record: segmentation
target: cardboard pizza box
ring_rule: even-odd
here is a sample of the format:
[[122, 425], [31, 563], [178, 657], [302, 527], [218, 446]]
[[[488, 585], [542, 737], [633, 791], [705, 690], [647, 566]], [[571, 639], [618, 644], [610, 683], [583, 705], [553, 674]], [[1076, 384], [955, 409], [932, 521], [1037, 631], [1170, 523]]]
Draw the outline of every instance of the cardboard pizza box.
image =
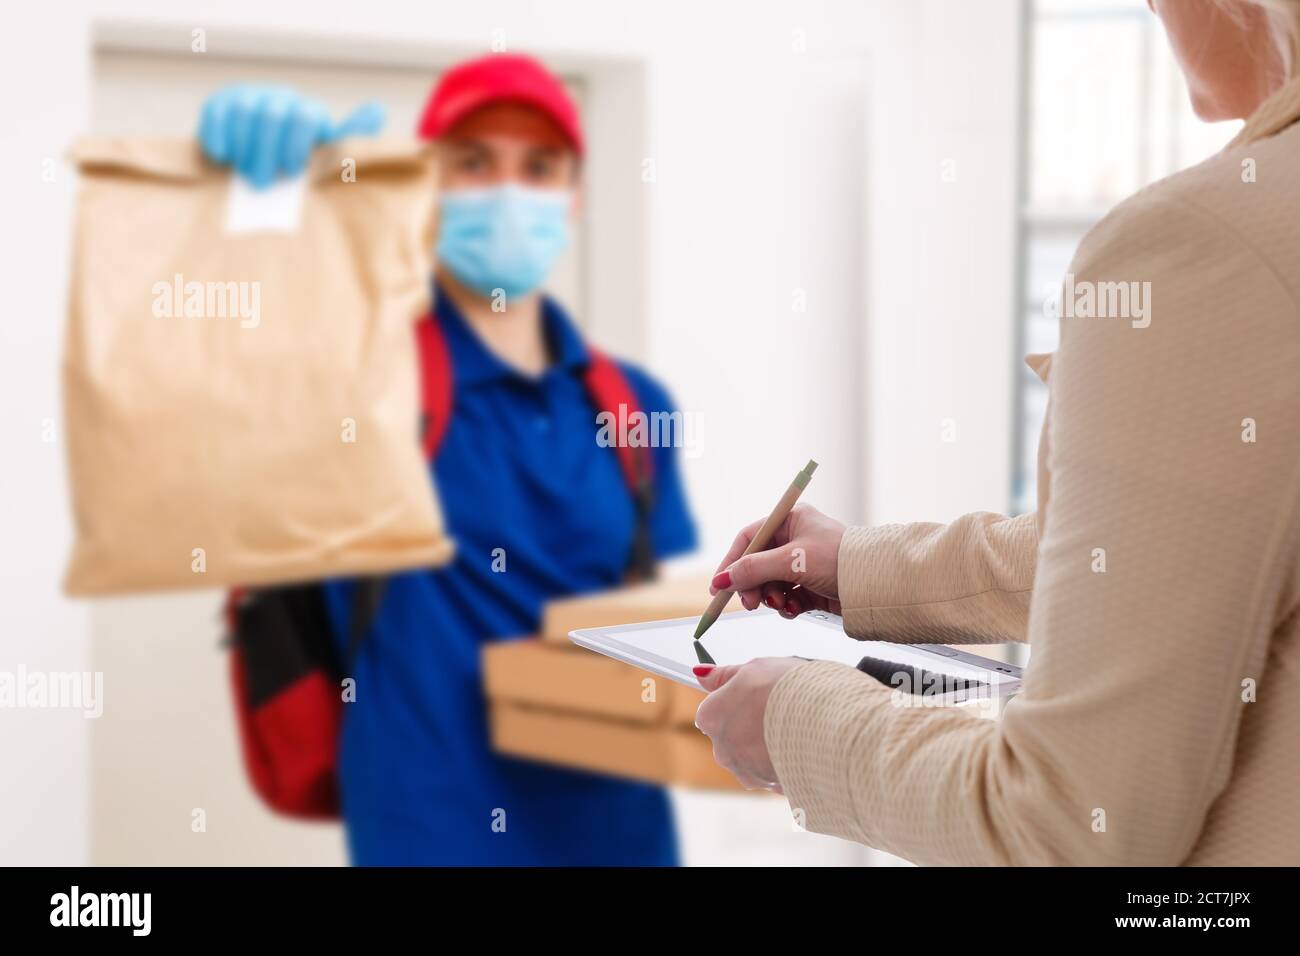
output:
[[641, 724], [499, 701], [491, 706], [492, 743], [497, 752], [651, 783], [709, 789], [743, 791], [733, 776], [714, 762], [710, 740], [693, 728]]
[[513, 756], [653, 783], [744, 792], [733, 776], [714, 763], [711, 742], [694, 727], [694, 716], [705, 693], [577, 647], [567, 638], [570, 630], [687, 616], [700, 613], [708, 602], [708, 578], [696, 575], [553, 602], [545, 610], [541, 637], [489, 644], [483, 651], [484, 680], [494, 749]]

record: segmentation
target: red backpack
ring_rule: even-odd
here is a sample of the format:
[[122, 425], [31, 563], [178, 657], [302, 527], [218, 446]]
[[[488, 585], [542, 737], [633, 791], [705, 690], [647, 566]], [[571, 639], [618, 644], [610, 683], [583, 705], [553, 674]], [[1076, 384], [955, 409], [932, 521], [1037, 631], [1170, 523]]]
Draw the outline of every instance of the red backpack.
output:
[[[226, 600], [226, 614], [233, 690], [244, 761], [254, 789], [273, 810], [298, 818], [327, 819], [337, 817], [340, 807], [335, 763], [343, 709], [341, 685], [363, 635], [367, 632], [381, 601], [386, 579], [375, 577], [359, 579], [349, 624], [347, 660], [342, 659], [334, 644], [322, 586], [315, 582], [267, 588], [231, 590]], [[421, 442], [426, 457], [432, 461], [446, 432], [452, 411], [452, 366], [439, 324], [431, 316], [417, 324], [422, 400]], [[655, 569], [648, 522], [654, 487], [650, 448], [615, 444], [622, 472], [636, 505], [637, 525], [628, 574], [635, 579], [651, 578]], [[633, 389], [615, 362], [592, 348], [584, 382], [595, 410], [628, 415], [639, 408]]]

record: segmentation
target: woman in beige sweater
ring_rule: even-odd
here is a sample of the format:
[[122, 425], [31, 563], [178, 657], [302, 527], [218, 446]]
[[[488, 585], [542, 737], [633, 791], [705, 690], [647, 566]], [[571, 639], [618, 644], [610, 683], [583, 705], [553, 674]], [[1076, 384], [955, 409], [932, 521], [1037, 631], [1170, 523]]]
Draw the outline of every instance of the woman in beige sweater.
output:
[[[980, 720], [959, 708], [895, 707], [893, 690], [844, 665], [774, 658], [711, 671], [697, 723], [713, 738], [716, 757], [749, 785], [781, 789], [808, 829], [856, 840], [923, 864], [1300, 864], [1300, 430], [1300, 14], [1300, 0], [1154, 0], [1202, 118], [1249, 118], [1223, 153], [1140, 192], [1114, 210], [1080, 243], [1066, 282], [1079, 308], [1065, 310], [1058, 352], [1027, 360], [1052, 390], [1039, 453], [1039, 510], [1016, 518], [974, 513], [955, 522], [848, 529], [808, 508], [794, 512], [771, 550], [737, 560], [755, 526], [741, 533], [713, 584], [738, 589], [748, 609], [763, 601], [789, 615], [817, 607], [843, 612], [845, 632], [857, 639], [962, 643], [1029, 641], [1033, 650], [1021, 693], [999, 721]], [[1115, 282], [1150, 291], [1140, 312], [1087, 308], [1082, 296], [1117, 296]]]

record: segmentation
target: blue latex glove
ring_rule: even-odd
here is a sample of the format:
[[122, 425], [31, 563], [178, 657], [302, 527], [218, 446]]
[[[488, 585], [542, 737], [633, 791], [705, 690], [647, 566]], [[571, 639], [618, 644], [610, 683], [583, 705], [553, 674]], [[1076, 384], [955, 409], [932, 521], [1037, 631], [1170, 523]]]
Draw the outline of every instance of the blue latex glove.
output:
[[305, 169], [313, 148], [352, 135], [373, 135], [381, 129], [386, 118], [383, 107], [375, 102], [366, 103], [341, 122], [332, 122], [324, 105], [287, 87], [238, 85], [225, 88], [211, 95], [203, 104], [198, 131], [199, 142], [205, 155], [217, 164], [230, 165], [256, 188], [264, 188], [280, 176], [295, 177]]

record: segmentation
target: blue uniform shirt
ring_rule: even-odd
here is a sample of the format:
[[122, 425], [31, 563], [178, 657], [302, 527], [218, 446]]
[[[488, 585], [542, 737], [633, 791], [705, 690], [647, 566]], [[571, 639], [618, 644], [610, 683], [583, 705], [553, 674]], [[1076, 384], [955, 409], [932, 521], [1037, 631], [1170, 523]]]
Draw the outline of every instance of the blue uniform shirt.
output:
[[[453, 414], [431, 470], [457, 554], [449, 567], [394, 575], [352, 668], [358, 698], [346, 707], [338, 762], [343, 810], [353, 862], [360, 865], [531, 864], [673, 865], [678, 859], [670, 808], [661, 788], [496, 755], [490, 748], [480, 660], [484, 643], [536, 634], [545, 602], [559, 597], [617, 587], [629, 566], [635, 523], [634, 505], [614, 449], [597, 444], [595, 411], [581, 378], [589, 356], [578, 332], [558, 305], [546, 299], [542, 314], [554, 364], [537, 379], [512, 369], [488, 350], [444, 295], [435, 306], [453, 369]], [[673, 447], [653, 449], [656, 501], [650, 525], [656, 553], [663, 558], [695, 547]], [[624, 364], [623, 369], [645, 412], [672, 412], [668, 394], [647, 375]], [[336, 580], [325, 587], [336, 636], [342, 649], [354, 583]]]

